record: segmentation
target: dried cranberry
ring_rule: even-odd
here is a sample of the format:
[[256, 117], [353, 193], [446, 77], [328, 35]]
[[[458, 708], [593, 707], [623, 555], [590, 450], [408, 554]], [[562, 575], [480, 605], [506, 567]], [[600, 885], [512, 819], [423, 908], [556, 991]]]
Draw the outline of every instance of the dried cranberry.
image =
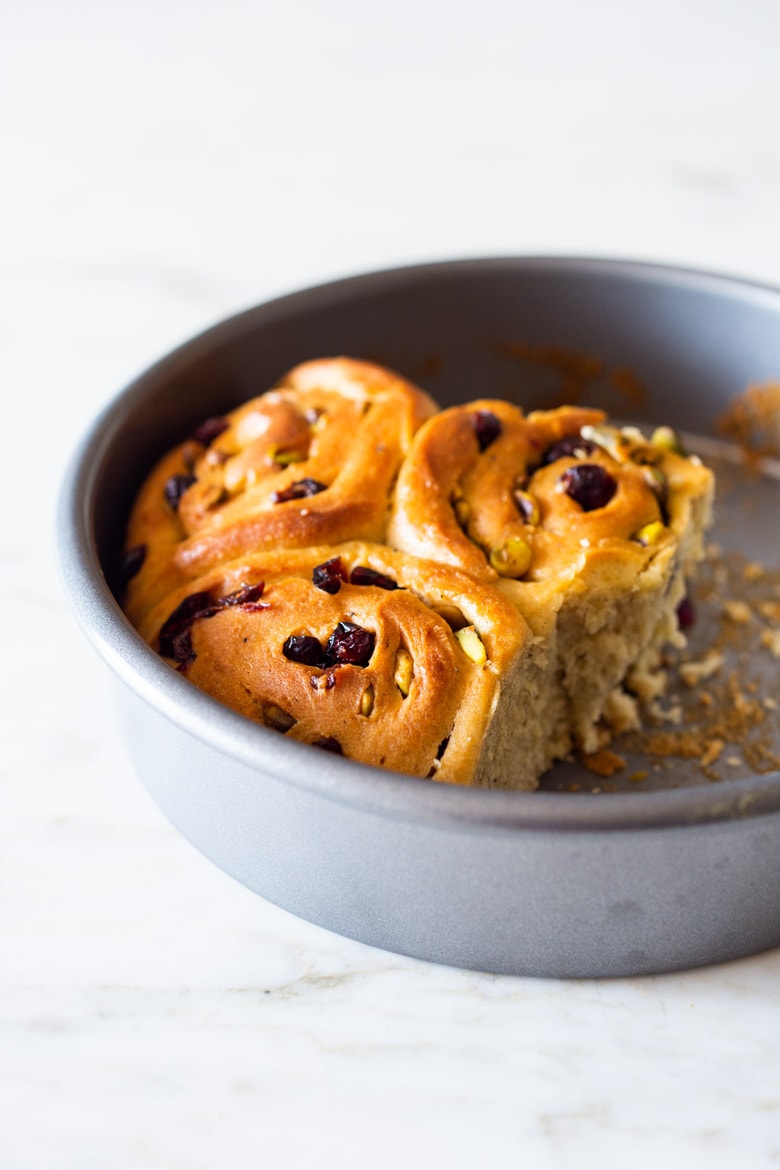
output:
[[681, 630], [689, 629], [695, 624], [696, 618], [696, 613], [693, 603], [690, 598], [686, 596], [680, 603], [677, 609], [677, 615], [678, 625]]
[[159, 653], [165, 657], [171, 658], [181, 665], [188, 665], [195, 657], [191, 642], [191, 627], [195, 620], [213, 616], [220, 608], [209, 591], [201, 591], [187, 596], [171, 614], [160, 629], [159, 638]]
[[119, 573], [121, 585], [126, 585], [131, 579], [137, 575], [143, 565], [146, 556], [147, 548], [146, 544], [140, 544], [125, 551], [121, 560]]
[[191, 622], [207, 614], [216, 608], [216, 604], [211, 593], [207, 591], [201, 591], [187, 596], [171, 614], [162, 627], [161, 634], [169, 627]]
[[184, 494], [196, 481], [196, 476], [189, 474], [176, 474], [169, 477], [164, 486], [164, 493], [166, 500], [173, 511], [177, 511], [181, 498]]
[[279, 503], [313, 496], [325, 490], [327, 486], [312, 478], [305, 478], [291, 484], [285, 489], [272, 493], [272, 503]]
[[351, 572], [350, 577], [350, 583], [355, 585], [364, 586], [373, 586], [390, 591], [397, 589], [399, 585], [393, 579], [366, 566], [355, 566]]
[[566, 492], [583, 510], [587, 512], [605, 507], [613, 497], [617, 489], [616, 480], [599, 464], [577, 464], [568, 468], [560, 478]]
[[326, 666], [324, 653], [320, 642], [317, 638], [309, 635], [294, 635], [287, 638], [283, 645], [282, 650], [285, 657], [294, 662], [316, 667]]
[[314, 741], [311, 745], [326, 751], [339, 755], [343, 755], [343, 749], [338, 740], [330, 736], [323, 736]]
[[165, 656], [173, 658], [180, 669], [185, 668], [195, 661], [196, 655], [192, 643], [192, 626], [186, 626], [175, 631], [170, 637], [170, 653], [166, 652]]
[[375, 640], [374, 633], [353, 623], [341, 621], [331, 635], [327, 644], [325, 653], [328, 663], [360, 666], [365, 667], [369, 662], [374, 650]]
[[223, 608], [238, 606], [250, 610], [262, 609], [266, 607], [257, 604], [263, 596], [264, 590], [264, 581], [254, 585], [244, 585], [232, 593], [218, 599], [217, 604]]
[[198, 426], [191, 436], [193, 440], [207, 447], [221, 434], [228, 429], [229, 425], [228, 420], [221, 416], [208, 418]]
[[502, 425], [499, 419], [493, 412], [486, 410], [479, 410], [472, 415], [472, 423], [480, 451], [484, 451], [498, 438], [502, 431]]
[[561, 458], [568, 457], [584, 458], [591, 455], [595, 449], [593, 442], [583, 439], [579, 433], [565, 436], [547, 449], [542, 458], [542, 464], [549, 464]]
[[340, 557], [336, 556], [316, 566], [312, 572], [312, 582], [318, 588], [332, 595], [338, 593], [342, 583], [348, 582], [348, 576]]
[[245, 585], [233, 593], [217, 599], [207, 590], [188, 595], [170, 615], [161, 628], [159, 635], [159, 651], [161, 655], [173, 659], [181, 666], [188, 666], [196, 658], [191, 639], [192, 624], [197, 620], [213, 617], [223, 609], [238, 606], [251, 611], [264, 608], [259, 602], [264, 590], [264, 582], [254, 585]]

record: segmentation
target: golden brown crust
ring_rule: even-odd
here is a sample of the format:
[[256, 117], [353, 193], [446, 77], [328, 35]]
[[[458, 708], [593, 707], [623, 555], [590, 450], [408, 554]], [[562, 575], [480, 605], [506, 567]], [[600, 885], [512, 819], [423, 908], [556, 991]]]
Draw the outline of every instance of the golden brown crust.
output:
[[[416, 429], [436, 408], [432, 399], [400, 376], [373, 364], [343, 358], [305, 363], [287, 374], [275, 389], [230, 412], [223, 421], [224, 427], [208, 445], [190, 437], [158, 464], [141, 491], [129, 523], [128, 546], [145, 546], [149, 553], [139, 574], [130, 584], [125, 607], [134, 622], [162, 595], [249, 549], [302, 547], [355, 539], [381, 539], [385, 529], [388, 493]], [[166, 496], [166, 487], [175, 476], [183, 489], [174, 507]]]
[[[540, 581], [553, 577], [566, 580], [592, 556], [604, 561], [607, 550], [634, 561], [642, 545], [637, 538], [649, 524], [664, 523], [665, 500], [703, 494], [711, 481], [710, 472], [669, 450], [641, 443], [643, 457], [616, 457], [596, 443], [584, 457], [562, 456], [546, 464], [542, 457], [561, 439], [578, 434], [583, 427], [617, 436], [622, 433], [604, 426], [604, 412], [568, 407], [525, 415], [519, 408], [499, 400], [480, 400], [439, 413], [420, 429], [398, 477], [388, 529], [388, 542], [419, 556], [438, 557], [486, 581], [504, 577]], [[562, 486], [566, 471], [584, 462], [601, 467], [617, 486], [607, 505], [586, 511]], [[527, 542], [531, 554], [527, 569], [516, 563], [501, 564], [500, 552], [511, 541]], [[499, 421], [500, 433], [481, 450], [474, 419], [485, 412]], [[518, 506], [517, 493], [527, 497], [540, 514], [529, 521]], [[660, 473], [660, 487], [652, 479]]]
[[[304, 363], [286, 376], [274, 390], [207, 424], [160, 461], [142, 488], [131, 516], [126, 547], [144, 551], [142, 566], [129, 583], [124, 608], [144, 637], [195, 684], [237, 711], [296, 740], [324, 744], [362, 762], [452, 782], [532, 788], [540, 773], [574, 746], [587, 754], [599, 750], [613, 731], [635, 725], [639, 700], [652, 702], [659, 693], [657, 648], [678, 636], [675, 613], [686, 574], [699, 556], [712, 496], [712, 475], [694, 458], [686, 458], [669, 430], [646, 439], [636, 431], [608, 426], [602, 411], [571, 407], [528, 414], [509, 403], [487, 398], [437, 413], [429, 396], [382, 367], [343, 358]], [[368, 648], [361, 659], [337, 662], [330, 638], [344, 636], [340, 622], [356, 626]], [[608, 490], [582, 494], [583, 475]], [[308, 638], [305, 661], [288, 639]], [[385, 588], [362, 569], [382, 575], [398, 588]]]
[[[383, 546], [355, 542], [340, 546], [250, 555], [214, 570], [160, 601], [139, 629], [152, 646], [168, 656], [193, 683], [237, 711], [303, 742], [335, 741], [345, 756], [419, 776], [465, 783], [474, 776], [501, 681], [513, 665], [531, 633], [514, 607], [492, 590], [451, 569], [396, 553]], [[331, 635], [345, 621], [373, 635], [373, 648], [366, 664], [306, 664], [285, 656], [289, 638], [315, 638], [325, 652]], [[443, 614], [460, 616], [456, 624], [472, 627], [485, 653], [481, 663], [469, 656]], [[343, 580], [333, 595], [314, 585], [313, 569], [336, 558]], [[178, 645], [164, 635], [172, 617], [194, 596], [198, 617], [181, 625]], [[356, 567], [369, 568], [398, 585], [392, 590], [372, 584], [351, 584], [348, 579]], [[242, 595], [251, 597], [246, 605], [234, 600]]]
[[[685, 577], [701, 553], [701, 534], [708, 520], [713, 490], [712, 474], [695, 459], [684, 457], [672, 432], [662, 429], [649, 441], [636, 431], [607, 426], [602, 412], [568, 407], [524, 415], [520, 408], [495, 400], [480, 400], [442, 412], [421, 427], [399, 474], [389, 522], [388, 541], [422, 557], [436, 555], [495, 586], [515, 603], [546, 650], [550, 670], [556, 673], [565, 706], [564, 720], [573, 744], [584, 752], [597, 751], [615, 731], [638, 725], [640, 701], [651, 708], [663, 684], [658, 649], [678, 636], [675, 610], [683, 595]], [[608, 486], [603, 499], [585, 500], [575, 486], [585, 473]]]

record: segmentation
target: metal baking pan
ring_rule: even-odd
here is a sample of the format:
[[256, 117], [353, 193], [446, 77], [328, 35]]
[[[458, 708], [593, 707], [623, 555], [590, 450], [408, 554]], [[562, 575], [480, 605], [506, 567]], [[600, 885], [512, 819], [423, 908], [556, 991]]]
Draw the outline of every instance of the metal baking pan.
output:
[[[648, 766], [645, 783], [605, 782], [571, 763], [552, 772], [540, 792], [528, 794], [435, 785], [331, 756], [250, 723], [193, 688], [144, 645], [124, 617], [106, 582], [133, 495], [154, 460], [203, 418], [227, 409], [268, 387], [287, 369], [308, 358], [342, 354], [379, 360], [418, 380], [443, 406], [485, 395], [513, 398], [529, 409], [572, 394], [640, 424], [666, 423], [712, 440], [726, 403], [750, 384], [780, 378], [780, 291], [728, 278], [649, 265], [577, 259], [506, 258], [433, 264], [360, 276], [287, 296], [240, 314], [189, 342], [138, 378], [102, 413], [76, 454], [62, 491], [59, 518], [61, 560], [67, 590], [88, 636], [117, 679], [121, 726], [138, 772], [166, 816], [206, 856], [263, 897], [314, 923], [378, 947], [438, 962], [494, 972], [564, 977], [633, 975], [719, 962], [780, 944], [780, 773], [730, 765], [719, 778], [707, 778], [695, 762], [671, 758]], [[776, 563], [780, 484], [768, 464], [763, 472], [747, 471], [718, 448], [730, 470], [715, 537], [749, 557]], [[769, 736], [776, 735], [778, 715], [767, 710]], [[632, 766], [643, 758], [641, 745], [628, 748]], [[755, 685], [776, 687], [772, 671]]]

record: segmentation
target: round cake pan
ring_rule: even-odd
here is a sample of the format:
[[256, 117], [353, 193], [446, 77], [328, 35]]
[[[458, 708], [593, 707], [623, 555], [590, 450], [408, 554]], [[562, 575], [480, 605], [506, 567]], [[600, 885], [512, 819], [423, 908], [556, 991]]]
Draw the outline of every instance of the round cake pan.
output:
[[[293, 294], [242, 313], [187, 343], [136, 380], [101, 414], [75, 456], [62, 491], [58, 522], [65, 585], [85, 631], [116, 677], [121, 725], [138, 772], [166, 816], [206, 856], [263, 897], [312, 922], [369, 944], [416, 957], [485, 971], [562, 977], [615, 976], [665, 971], [726, 960], [780, 944], [780, 772], [754, 776], [743, 769], [718, 783], [694, 782], [681, 765], [650, 789], [593, 792], [594, 776], [584, 776], [578, 792], [545, 789], [533, 794], [439, 786], [335, 757], [250, 723], [196, 690], [141, 642], [118, 606], [109, 585], [132, 498], [154, 460], [204, 418], [224, 411], [271, 386], [287, 369], [306, 359], [344, 354], [383, 362], [422, 384], [444, 406], [482, 396], [507, 397], [530, 409], [573, 395], [640, 424], [664, 423], [708, 437], [729, 399], [751, 384], [780, 378], [780, 291], [726, 278], [650, 265], [575, 259], [506, 258], [433, 264], [364, 275]], [[777, 561], [777, 481], [768, 481], [774, 518], [747, 506], [731, 528], [751, 556]]]

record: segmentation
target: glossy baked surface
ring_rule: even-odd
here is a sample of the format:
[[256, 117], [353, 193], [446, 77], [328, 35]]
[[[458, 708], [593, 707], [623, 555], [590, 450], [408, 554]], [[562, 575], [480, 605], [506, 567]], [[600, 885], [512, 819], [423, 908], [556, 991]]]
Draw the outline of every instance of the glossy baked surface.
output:
[[126, 611], [148, 642], [192, 683], [243, 715], [281, 734], [355, 760], [428, 779], [530, 789], [557, 758], [603, 749], [615, 732], [640, 727], [642, 708], [655, 715], [665, 682], [659, 655], [666, 642], [681, 642], [676, 613], [701, 552], [714, 488], [711, 474], [696, 456], [688, 457], [670, 428], [657, 428], [648, 439], [638, 429], [610, 426], [603, 411], [569, 407], [526, 413], [513, 403], [485, 398], [438, 412], [430, 396], [390, 369], [344, 357], [295, 366], [273, 389], [224, 415], [210, 416], [159, 462], [141, 489], [130, 516], [123, 566]]

